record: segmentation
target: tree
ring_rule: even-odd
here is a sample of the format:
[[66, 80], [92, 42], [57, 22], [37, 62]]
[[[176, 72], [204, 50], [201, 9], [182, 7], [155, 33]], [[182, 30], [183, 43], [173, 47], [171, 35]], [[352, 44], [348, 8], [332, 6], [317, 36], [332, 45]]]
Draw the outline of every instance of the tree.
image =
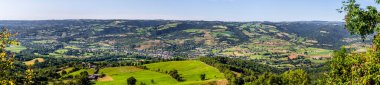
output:
[[204, 73], [200, 75], [201, 80], [205, 80], [206, 78], [206, 73], [205, 75]]
[[31, 85], [35, 83], [33, 80], [34, 78], [33, 73], [34, 75], [32, 68], [33, 67], [29, 65], [27, 70], [26, 71], [25, 77], [26, 81], [24, 81], [24, 85]]
[[307, 85], [311, 83], [308, 74], [303, 70], [299, 69], [297, 70], [293, 70], [287, 71], [283, 73], [280, 75], [274, 74], [270, 72], [267, 72], [261, 75], [255, 80], [250, 84], [257, 85]]
[[127, 80], [127, 84], [130, 85], [136, 85], [136, 81], [138, 81], [132, 76], [133, 77], [129, 77]]
[[170, 76], [178, 81], [184, 81], [183, 77], [181, 77], [181, 76], [178, 72], [178, 70], [173, 70], [168, 73]]
[[91, 85], [92, 84], [89, 78], [88, 77], [89, 75], [87, 71], [83, 71], [85, 72], [81, 72], [79, 76], [77, 84], [78, 83], [81, 85]]
[[141, 82], [140, 85], [147, 85], [145, 83]]
[[265, 73], [259, 76], [258, 79], [254, 80], [252, 83], [252, 85], [281, 85], [281, 77], [280, 77], [277, 75], [270, 72], [265, 72]]
[[4, 27], [2, 31], [0, 31], [0, 49], [1, 47], [0, 54], [0, 59], [1, 57], [0, 66], [0, 80], [2, 85], [6, 85], [10, 84], [11, 85], [15, 84], [16, 76], [15, 72], [11, 71], [16, 67], [13, 65], [15, 55], [7, 53], [6, 48], [6, 46], [13, 45], [19, 45], [19, 41], [18, 43], [17, 41], [10, 38], [16, 36], [16, 34], [13, 34], [10, 32], [5, 28]]
[[[330, 65], [331, 69], [328, 75], [327, 83], [334, 84], [348, 84], [352, 85], [354, 84], [375, 85], [380, 84], [380, 69], [380, 34], [379, 36], [380, 28], [380, 13], [378, 12], [376, 7], [372, 6], [367, 6], [366, 8], [362, 8], [355, 0], [348, 0], [343, 2], [343, 7], [338, 11], [347, 13], [345, 17], [345, 22], [346, 20], [345, 26], [347, 30], [351, 32], [351, 34], [356, 34], [362, 36], [363, 41], [366, 36], [376, 33], [373, 40], [373, 46], [365, 53], [351, 53], [344, 48], [339, 51], [335, 51]], [[380, 0], [375, 0], [376, 4], [380, 4]]]
[[100, 75], [101, 78], [105, 77], [107, 75], [102, 72]]
[[281, 73], [282, 84], [289, 85], [305, 85], [310, 84], [310, 79], [308, 75], [304, 70], [299, 69], [297, 70], [293, 70], [287, 71], [282, 74]]
[[155, 83], [153, 79], [152, 78], [151, 82], [153, 85]]
[[34, 62], [35, 64], [40, 62], [39, 61], [37, 58], [35, 61], [34, 59]]
[[[357, 3], [356, 0], [348, 0], [343, 2], [343, 7], [338, 11], [341, 12], [346, 12], [345, 21], [346, 21], [345, 25], [346, 29], [350, 31], [353, 34], [358, 34], [362, 36], [362, 38], [365, 38], [365, 35], [373, 34], [375, 31], [379, 31], [379, 27], [378, 25], [380, 21], [380, 17], [376, 7], [372, 6], [367, 6], [365, 9], [360, 7], [360, 4]], [[380, 2], [380, 0], [375, 0], [378, 5]]]
[[61, 75], [64, 75], [68, 73], [64, 70], [62, 70]]

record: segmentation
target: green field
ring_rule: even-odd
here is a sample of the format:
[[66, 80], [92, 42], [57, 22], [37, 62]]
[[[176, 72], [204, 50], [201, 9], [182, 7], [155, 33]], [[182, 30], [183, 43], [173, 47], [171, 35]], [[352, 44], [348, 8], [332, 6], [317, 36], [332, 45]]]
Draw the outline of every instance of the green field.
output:
[[69, 72], [73, 70], [75, 68], [71, 67], [68, 67], [70, 68], [63, 69], [67, 72]]
[[249, 57], [252, 59], [267, 59], [268, 57], [267, 56], [259, 55], [253, 55]]
[[37, 41], [33, 41], [30, 43], [35, 44], [44, 44], [53, 43], [57, 41], [55, 40], [41, 40]]
[[66, 46], [63, 48], [68, 49], [77, 49], [75, 50], [79, 49], [81, 49], [76, 46]]
[[[145, 65], [146, 66], [152, 70], [145, 70], [138, 68], [129, 66], [119, 67], [112, 67], [101, 69], [100, 72], [106, 74], [107, 78], [103, 80], [99, 78], [95, 85], [123, 85], [127, 84], [126, 79], [132, 76], [136, 78], [137, 80], [137, 84], [140, 84], [142, 82], [148, 85], [154, 84], [159, 85], [186, 85], [203, 84], [214, 81], [221, 80], [225, 80], [224, 75], [215, 68], [207, 65], [202, 62], [198, 61], [173, 61], [169, 62], [165, 62], [149, 64]], [[185, 81], [181, 82], [179, 82], [174, 79], [167, 74], [159, 72], [155, 72], [158, 68], [162, 71], [169, 71], [175, 69], [184, 77]], [[206, 75], [206, 80], [202, 81], [199, 75], [203, 73], [207, 74]], [[153, 83], [151, 82], [153, 79]]]
[[206, 79], [211, 80], [219, 80], [224, 79], [224, 75], [223, 74], [219, 72], [219, 70], [204, 63], [199, 61], [170, 61], [172, 62], [167, 62], [148, 64], [146, 65], [149, 69], [154, 70], [160, 69], [162, 71], [169, 71], [174, 69], [178, 70], [179, 73], [182, 74], [182, 75], [186, 81], [181, 83], [193, 84], [192, 83], [192, 82], [197, 83], [207, 83], [205, 82], [201, 82], [200, 75], [201, 74], [203, 73], [206, 74]]
[[183, 32], [194, 33], [203, 33], [204, 30], [202, 29], [187, 29], [182, 31], [185, 31]]
[[[112, 81], [108, 81], [98, 80], [96, 83], [96, 85], [125, 85], [127, 84], [126, 79], [132, 76], [136, 78], [138, 82], [136, 83], [140, 84], [142, 82], [149, 85], [150, 84], [167, 85], [171, 84], [178, 83], [175, 79], [171, 78], [169, 75], [152, 71], [146, 70], [145, 70], [138, 68], [129, 66], [126, 66], [122, 67], [113, 67], [101, 69], [100, 72], [106, 74], [106, 76], [110, 76], [111, 79], [106, 79]], [[151, 80], [155, 81], [152, 84]]]
[[308, 52], [306, 53], [310, 56], [316, 56], [325, 55], [329, 55], [333, 53], [333, 50], [329, 50], [325, 49], [315, 48], [310, 47], [305, 49], [300, 49], [296, 52], [301, 54], [303, 54], [301, 53]]
[[[86, 71], [90, 74], [94, 74], [95, 70], [93, 69], [82, 69], [77, 71], [67, 74], [63, 76], [66, 77], [70, 75], [75, 76], [76, 75], [80, 75], [80, 73]], [[71, 68], [71, 70], [72, 70], [72, 69]]]
[[19, 45], [12, 45], [8, 47], [6, 47], [6, 50], [17, 53], [21, 52], [23, 50], [28, 49], [26, 47]]

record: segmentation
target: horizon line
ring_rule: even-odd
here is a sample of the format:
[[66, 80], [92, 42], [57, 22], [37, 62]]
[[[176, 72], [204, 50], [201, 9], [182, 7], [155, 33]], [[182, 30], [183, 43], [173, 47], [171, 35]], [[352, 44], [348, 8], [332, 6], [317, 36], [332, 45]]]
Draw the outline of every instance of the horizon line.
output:
[[267, 20], [247, 21], [240, 21], [236, 20], [238, 21], [228, 20], [199, 20], [193, 19], [195, 20], [189, 19], [121, 19], [123, 18], [117, 19], [111, 19], [113, 18], [107, 19], [90, 19], [92, 18], [85, 19], [87, 18], [79, 19], [72, 19], [69, 18], [65, 19], [0, 19], [0, 21], [50, 21], [48, 20], [52, 21], [67, 20], [156, 20], [173, 21], [210, 21], [227, 22], [344, 22], [344, 20], [340, 21], [339, 20], [335, 21], [327, 20], [297, 20], [281, 21], [273, 21]]

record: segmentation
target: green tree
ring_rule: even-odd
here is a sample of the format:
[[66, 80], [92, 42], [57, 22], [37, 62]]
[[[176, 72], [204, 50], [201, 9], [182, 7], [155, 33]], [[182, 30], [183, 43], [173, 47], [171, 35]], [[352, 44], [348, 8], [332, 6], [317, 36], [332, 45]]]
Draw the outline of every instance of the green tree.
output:
[[310, 77], [308, 75], [304, 70], [299, 69], [297, 70], [293, 70], [287, 71], [283, 73], [280, 75], [274, 74], [270, 72], [267, 72], [261, 75], [256, 79], [252, 82], [247, 84], [252, 85], [307, 85], [311, 83], [310, 81]]
[[308, 75], [304, 70], [299, 69], [297, 70], [293, 70], [287, 71], [282, 74], [281, 75], [282, 82], [280, 83], [287, 85], [305, 85], [310, 84], [310, 79]]
[[89, 75], [87, 71], [83, 71], [85, 72], [81, 72], [79, 78], [78, 77], [78, 82], [77, 83], [81, 85], [91, 85], [92, 84], [89, 78], [88, 77]]
[[155, 83], [153, 79], [152, 78], [151, 82], [153, 85]]
[[[368, 6], [364, 8], [354, 0], [348, 0], [343, 2], [343, 7], [338, 11], [346, 13], [345, 20], [346, 21], [345, 25], [346, 29], [350, 31], [353, 34], [357, 34], [362, 36], [363, 40], [365, 39], [365, 36], [376, 33], [373, 40], [373, 46], [365, 53], [351, 53], [344, 48], [339, 51], [335, 51], [333, 57], [331, 64], [330, 63], [331, 70], [328, 75], [327, 83], [334, 84], [355, 84], [362, 85], [362, 84], [366, 85], [370, 84], [371, 85], [375, 85], [380, 84], [380, 69], [380, 35], [378, 34], [380, 31], [379, 27], [380, 18], [380, 14], [375, 6]], [[375, 0], [378, 5], [380, 2], [380, 0]]]
[[173, 70], [168, 73], [170, 76], [178, 81], [184, 81], [183, 77], [178, 73], [178, 70]]
[[61, 75], [64, 75], [68, 73], [64, 70], [62, 70]]
[[127, 84], [130, 85], [136, 85], [137, 80], [132, 76], [133, 77], [129, 77], [127, 80]]
[[28, 68], [25, 73], [25, 77], [26, 81], [24, 81], [24, 85], [31, 85], [35, 83], [34, 80], [34, 74], [32, 68], [33, 67], [29, 65]]
[[[347, 13], [345, 17], [345, 21], [346, 21], [345, 25], [346, 29], [350, 31], [352, 34], [356, 34], [361, 35], [364, 39], [365, 37], [365, 35], [373, 34], [375, 31], [379, 31], [379, 27], [378, 24], [380, 20], [379, 13], [377, 10], [377, 8], [373, 6], [368, 6], [365, 8], [361, 8], [360, 4], [357, 3], [356, 0], [348, 0], [343, 2], [343, 7], [338, 11]], [[380, 0], [375, 0], [379, 5], [380, 1]]]
[[206, 73], [205, 75], [204, 73], [200, 75], [201, 80], [205, 80], [206, 78]]
[[19, 45], [19, 42], [18, 42], [10, 37], [13, 37], [17, 35], [10, 32], [5, 28], [4, 27], [2, 31], [0, 31], [0, 49], [1, 47], [0, 54], [0, 60], [1, 58], [0, 65], [0, 80], [2, 85], [13, 85], [15, 84], [16, 76], [15, 72], [11, 71], [16, 67], [13, 65], [15, 55], [7, 53], [6, 48], [6, 46], [13, 45]]
[[255, 80], [249, 85], [281, 85], [281, 77], [277, 75], [270, 72], [267, 72], [263, 74], [258, 77], [259, 78]]

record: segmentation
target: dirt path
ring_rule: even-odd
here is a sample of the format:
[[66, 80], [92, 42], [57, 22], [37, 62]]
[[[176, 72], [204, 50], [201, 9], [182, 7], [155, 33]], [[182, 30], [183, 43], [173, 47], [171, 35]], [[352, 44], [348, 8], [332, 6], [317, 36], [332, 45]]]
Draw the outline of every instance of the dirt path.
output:
[[224, 79], [222, 80], [215, 81], [216, 83], [216, 85], [227, 85], [228, 84], [228, 80]]
[[113, 78], [110, 76], [106, 76], [102, 78], [100, 78], [96, 81], [104, 82], [105, 81], [113, 81]]

